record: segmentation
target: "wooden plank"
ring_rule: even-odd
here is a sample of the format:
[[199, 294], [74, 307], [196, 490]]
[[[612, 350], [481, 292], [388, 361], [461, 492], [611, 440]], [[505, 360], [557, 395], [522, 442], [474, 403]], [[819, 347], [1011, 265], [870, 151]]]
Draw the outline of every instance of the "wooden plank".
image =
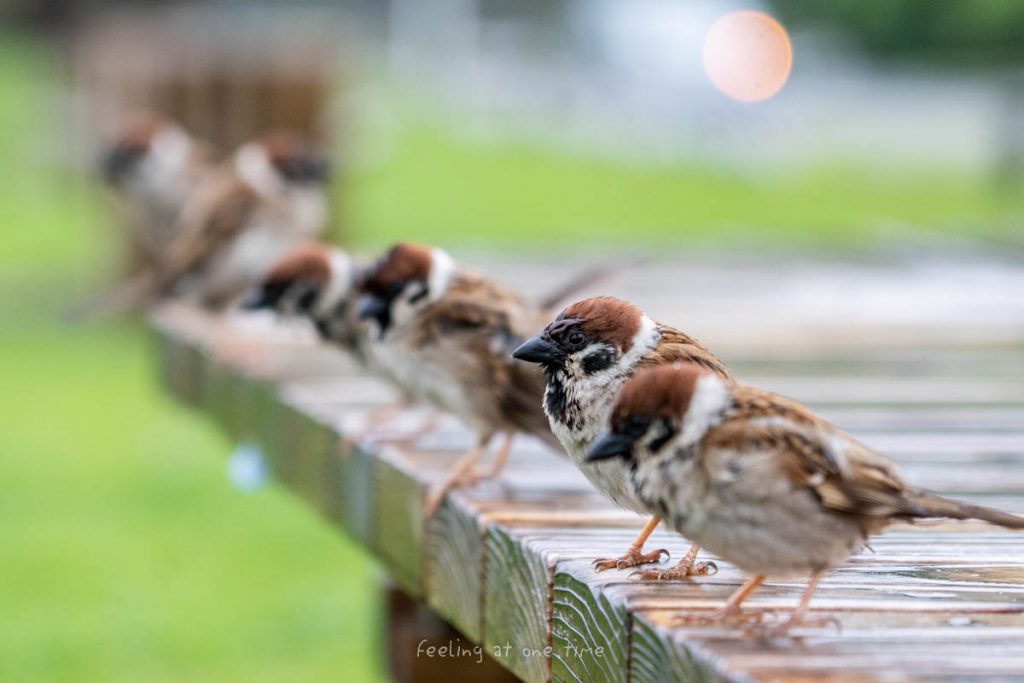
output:
[[[736, 629], [679, 626], [679, 616], [716, 609], [743, 578], [724, 561], [717, 576], [654, 586], [629, 580], [629, 571], [594, 573], [590, 561], [622, 552], [644, 520], [610, 507], [567, 460], [553, 457], [533, 442], [518, 443], [502, 483], [486, 482], [451, 494], [432, 520], [423, 520], [423, 500], [473, 437], [449, 418], [434, 432], [411, 441], [405, 437], [427, 417], [423, 411], [404, 413], [370, 440], [352, 444], [345, 437], [359, 431], [371, 411], [395, 399], [393, 390], [362, 374], [337, 352], [312, 347], [306, 330], [267, 328], [266, 323], [215, 318], [174, 306], [155, 318], [162, 381], [175, 396], [212, 416], [234, 438], [261, 447], [275, 476], [376, 555], [400, 585], [454, 625], [468, 642], [483, 644], [488, 655], [524, 680], [803, 680], [882, 679], [892, 675], [940, 680], [1012, 677], [1023, 674], [1024, 594], [1024, 536], [969, 522], [938, 522], [895, 526], [827, 578], [813, 605], [816, 614], [839, 616], [843, 630], [804, 629], [801, 644], [742, 639]], [[906, 373], [909, 381], [875, 380], [886, 367], [849, 352], [842, 365], [811, 370], [794, 359], [761, 366], [762, 376], [813, 394], [859, 438], [892, 454], [915, 483], [1024, 513], [1024, 404], [1017, 375], [979, 377], [967, 372], [931, 377], [937, 362], [928, 359]], [[798, 600], [802, 579], [772, 579], [749, 602], [753, 608], [787, 608]], [[681, 555], [685, 539], [659, 529], [649, 543]], [[950, 382], [966, 393], [963, 401], [940, 404], [927, 395]], [[1002, 352], [1016, 363], [1023, 350]]]
[[341, 439], [336, 439], [327, 457], [324, 475], [325, 479], [326, 513], [327, 518], [338, 524], [352, 537], [368, 547], [372, 547], [377, 531], [375, 488], [365, 484], [374, 480], [374, 470], [376, 459], [373, 454]]
[[515, 537], [505, 525], [493, 525], [486, 539], [486, 573], [484, 580], [485, 619], [484, 624], [484, 642], [488, 649], [501, 648], [510, 652], [501, 663], [526, 682], [547, 681], [550, 675], [550, 649], [552, 645], [549, 628], [552, 607], [551, 596], [555, 559], [549, 552], [532, 547], [530, 541]]
[[376, 455], [372, 483], [374, 503], [374, 536], [372, 548], [404, 590], [414, 596], [422, 595], [422, 566], [423, 510], [428, 492], [427, 484], [411, 474], [412, 466], [406, 454], [392, 447], [384, 447]]
[[483, 639], [483, 582], [485, 574], [485, 535], [488, 522], [478, 517], [478, 509], [459, 494], [448, 497], [427, 525], [424, 553], [425, 589], [428, 604], [436, 611], [468, 637], [478, 642]]
[[717, 668], [720, 662], [697, 646], [676, 640], [670, 630], [656, 627], [645, 619], [632, 619], [631, 632], [631, 655], [628, 675], [631, 683], [663, 683], [667, 681], [692, 681], [696, 683], [708, 683], [731, 679]]
[[[588, 562], [560, 562], [554, 580], [554, 592], [552, 614], [552, 681], [590, 681], [611, 683], [628, 680], [629, 638], [632, 618], [621, 602], [617, 602], [608, 592], [600, 589], [600, 585], [586, 580], [590, 575]], [[580, 573], [581, 563], [586, 569]]]

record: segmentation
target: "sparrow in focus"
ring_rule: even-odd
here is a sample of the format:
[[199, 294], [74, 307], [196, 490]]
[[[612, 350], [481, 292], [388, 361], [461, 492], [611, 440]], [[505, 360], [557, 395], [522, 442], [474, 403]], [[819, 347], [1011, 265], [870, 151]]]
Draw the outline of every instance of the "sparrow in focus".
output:
[[181, 211], [175, 237], [153, 268], [141, 273], [120, 290], [109, 306], [115, 310], [132, 309], [164, 296], [175, 295], [192, 300], [207, 308], [217, 310], [227, 307], [260, 281], [272, 265], [288, 250], [318, 237], [326, 229], [327, 205], [325, 186], [328, 176], [328, 163], [319, 150], [295, 136], [287, 133], [276, 133], [242, 146], [234, 154], [232, 159], [191, 195]]
[[609, 434], [593, 445], [586, 459], [591, 463], [618, 461], [630, 468], [629, 482], [638, 501], [676, 530], [752, 576], [708, 621], [756, 618], [742, 613], [741, 604], [770, 575], [808, 574], [811, 578], [795, 612], [770, 631], [781, 635], [794, 626], [813, 623], [806, 616], [809, 602], [824, 574], [866, 545], [867, 539], [894, 521], [938, 517], [979, 520], [1012, 529], [1024, 529], [1024, 517], [944, 497], [908, 485], [900, 478], [892, 462], [792, 400], [759, 389], [733, 383], [693, 362], [642, 369], [624, 387], [612, 414]]
[[[693, 338], [674, 328], [654, 321], [635, 305], [613, 297], [601, 296], [577, 302], [564, 310], [538, 334], [516, 349], [512, 357], [541, 365], [547, 379], [543, 405], [552, 429], [571, 459], [597, 489], [622, 508], [647, 515], [647, 507], [635, 497], [627, 464], [619, 459], [584, 465], [585, 457], [592, 445], [605, 431], [617, 396], [625, 382], [639, 369], [682, 361], [694, 362], [723, 378], [729, 378], [729, 372], [717, 357]], [[659, 561], [665, 549], [644, 553], [643, 545], [661, 520], [654, 516], [622, 557], [595, 560], [595, 569], [626, 568]], [[641, 579], [672, 579], [714, 571], [713, 563], [694, 563], [700, 546], [694, 544], [683, 559], [671, 569], [639, 572]]]
[[[448, 489], [498, 475], [505, 465], [515, 434], [531, 434], [560, 450], [541, 407], [544, 381], [538, 369], [509, 357], [512, 350], [541, 326], [549, 313], [510, 290], [454, 263], [446, 251], [402, 242], [392, 248], [366, 271], [360, 283], [359, 317], [372, 321], [374, 352], [402, 388], [414, 398], [456, 415], [478, 435], [476, 445], [456, 462], [447, 479], [429, 498], [425, 514], [432, 515]], [[473, 468], [499, 433], [504, 437], [490, 469], [482, 472]]]

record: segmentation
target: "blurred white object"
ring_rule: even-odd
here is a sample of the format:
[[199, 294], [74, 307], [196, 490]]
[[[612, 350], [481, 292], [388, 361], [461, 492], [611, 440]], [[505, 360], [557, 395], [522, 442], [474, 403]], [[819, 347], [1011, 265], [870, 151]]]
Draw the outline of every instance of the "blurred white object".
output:
[[269, 480], [269, 474], [263, 450], [258, 445], [251, 443], [239, 443], [229, 458], [227, 466], [228, 478], [237, 489], [247, 493], [253, 492], [265, 486]]

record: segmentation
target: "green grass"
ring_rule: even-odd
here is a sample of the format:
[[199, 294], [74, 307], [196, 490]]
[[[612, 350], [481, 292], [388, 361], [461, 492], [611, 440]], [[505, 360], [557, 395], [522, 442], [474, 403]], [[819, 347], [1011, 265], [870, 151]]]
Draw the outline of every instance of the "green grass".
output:
[[84, 284], [104, 261], [103, 208], [95, 194], [53, 163], [60, 159], [62, 114], [51, 93], [56, 71], [48, 49], [0, 33], [0, 379], [0, 681], [311, 681], [372, 680], [383, 675], [374, 651], [378, 608], [373, 571], [365, 555], [288, 494], [273, 487], [247, 496], [230, 487], [224, 472], [225, 457], [233, 447], [204, 419], [170, 402], [156, 386], [151, 347], [139, 324], [72, 327], [57, 322], [59, 309], [83, 296]]
[[1024, 184], [1015, 192], [998, 191], [988, 176], [949, 169], [897, 169], [887, 172], [836, 162], [805, 171], [782, 171], [753, 175], [700, 167], [646, 165], [579, 156], [531, 142], [482, 143], [437, 125], [435, 116], [399, 116], [384, 142], [377, 139], [383, 134], [369, 125], [355, 141], [389, 154], [370, 168], [353, 171], [338, 202], [354, 235], [364, 244], [381, 245], [413, 235], [419, 240], [444, 244], [523, 246], [552, 243], [610, 247], [638, 243], [658, 247], [770, 245], [833, 248], [907, 243], [941, 234], [970, 236], [987, 240], [1020, 239], [1019, 219], [1024, 217]]

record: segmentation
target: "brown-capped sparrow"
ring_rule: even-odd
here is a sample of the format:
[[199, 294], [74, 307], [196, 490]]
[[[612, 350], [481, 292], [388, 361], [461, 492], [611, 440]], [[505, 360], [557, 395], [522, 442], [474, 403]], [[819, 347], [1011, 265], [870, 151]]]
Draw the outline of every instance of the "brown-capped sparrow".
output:
[[226, 165], [219, 168], [212, 178], [189, 197], [181, 211], [176, 235], [153, 269], [130, 280], [107, 305], [114, 310], [130, 309], [167, 295], [179, 296], [218, 311], [233, 303], [260, 280], [277, 259], [290, 249], [319, 236], [326, 229], [327, 209], [325, 186], [329, 165], [320, 150], [294, 135], [280, 132], [241, 146]]
[[[635, 305], [613, 297], [601, 296], [580, 301], [563, 310], [545, 329], [515, 350], [513, 357], [540, 364], [546, 376], [544, 407], [553, 431], [573, 461], [597, 489], [623, 509], [646, 514], [646, 506], [634, 496], [625, 463], [615, 460], [589, 465], [583, 463], [590, 447], [606, 429], [613, 405], [622, 386], [638, 369], [684, 360], [694, 361], [723, 377], [729, 377], [728, 371], [718, 358], [698, 342], [681, 331], [654, 321]], [[595, 560], [596, 569], [626, 568], [659, 561], [665, 549], [644, 553], [643, 545], [661, 520], [654, 516], [622, 557]], [[647, 579], [669, 578], [713, 572], [714, 564], [694, 562], [700, 546], [694, 544], [680, 562], [669, 570], [641, 572], [641, 577]]]
[[357, 298], [356, 289], [359, 267], [345, 251], [333, 246], [315, 242], [300, 246], [288, 252], [276, 262], [255, 289], [254, 293], [242, 306], [249, 310], [269, 310], [280, 316], [306, 319], [312, 324], [321, 339], [350, 353], [362, 366], [368, 363], [368, 326], [357, 319], [355, 305]]
[[735, 384], [695, 363], [680, 363], [638, 371], [621, 392], [611, 418], [609, 433], [592, 446], [586, 460], [594, 464], [617, 461], [626, 465], [634, 497], [669, 526], [752, 576], [708, 621], [746, 618], [739, 606], [769, 575], [807, 574], [812, 577], [794, 613], [769, 631], [782, 634], [795, 625], [812, 623], [806, 616], [809, 602], [821, 578], [893, 521], [938, 517], [980, 520], [1013, 529], [1024, 529], [1024, 518], [998, 510], [950, 499], [908, 485], [900, 477], [891, 461], [817, 416], [797, 402], [757, 388]]
[[118, 136], [102, 153], [101, 169], [104, 180], [114, 191], [125, 214], [124, 227], [129, 260], [125, 272], [132, 273], [147, 267], [160, 258], [163, 251], [172, 241], [179, 226], [179, 215], [188, 197], [203, 183], [207, 181], [214, 166], [212, 156], [205, 145], [197, 141], [175, 122], [154, 113], [139, 113], [129, 118], [120, 128]]
[[[558, 441], [551, 432], [541, 406], [544, 384], [540, 370], [510, 357], [511, 350], [542, 326], [548, 313], [510, 289], [455, 264], [447, 253], [437, 248], [401, 243], [391, 249], [367, 270], [360, 283], [362, 295], [358, 315], [374, 323], [373, 343], [375, 352], [401, 386], [414, 398], [456, 415], [478, 434], [476, 446], [459, 459], [444, 483], [429, 498], [426, 513], [431, 516], [450, 487], [497, 475], [506, 463], [514, 436], [520, 432], [536, 436], [560, 452]], [[482, 471], [473, 468], [498, 433], [504, 437], [490, 469]]]

